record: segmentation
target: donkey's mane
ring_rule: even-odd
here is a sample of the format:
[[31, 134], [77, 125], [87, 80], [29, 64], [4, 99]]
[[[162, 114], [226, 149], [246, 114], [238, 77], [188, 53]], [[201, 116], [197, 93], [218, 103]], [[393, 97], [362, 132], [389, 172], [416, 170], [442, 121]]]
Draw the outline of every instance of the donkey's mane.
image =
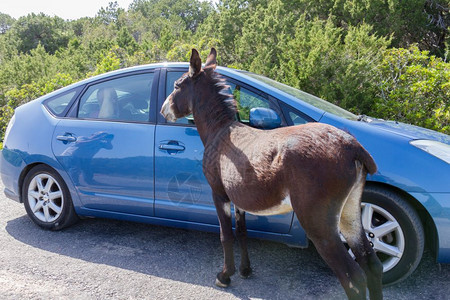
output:
[[226, 79], [216, 72], [211, 68], [204, 68], [206, 75], [208, 79], [208, 84], [213, 87], [214, 99], [209, 100], [208, 103], [209, 110], [211, 113], [211, 119], [213, 119], [217, 122], [218, 121], [236, 120], [237, 106], [236, 101], [234, 97], [230, 92], [230, 86], [226, 84]]

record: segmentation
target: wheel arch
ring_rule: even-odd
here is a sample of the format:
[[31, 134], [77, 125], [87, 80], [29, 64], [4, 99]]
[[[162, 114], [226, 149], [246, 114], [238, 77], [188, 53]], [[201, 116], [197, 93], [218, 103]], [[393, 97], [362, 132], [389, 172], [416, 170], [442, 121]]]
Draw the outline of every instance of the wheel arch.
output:
[[[38, 161], [29, 164], [25, 166], [21, 173], [19, 177], [18, 186], [19, 197], [20, 203], [23, 203], [22, 192], [24, 181], [27, 175], [31, 170], [37, 166], [42, 165], [44, 165], [52, 169], [52, 170], [63, 178], [65, 184], [69, 186], [70, 182], [71, 181], [68, 182], [66, 176], [65, 178], [65, 174], [62, 174], [61, 170], [59, 170], [53, 166], [47, 163]], [[73, 198], [72, 192], [71, 194], [72, 198]], [[70, 186], [69, 189], [70, 191]]]
[[[42, 228], [50, 230], [60, 230], [73, 224], [79, 219], [74, 207], [70, 191], [65, 180], [61, 175], [59, 171], [50, 165], [40, 162], [28, 164], [21, 173], [20, 178], [20, 197], [25, 207], [27, 213], [31, 220], [37, 225]], [[33, 186], [34, 193], [38, 192], [38, 196], [33, 195], [34, 201], [29, 200], [32, 198], [25, 196], [30, 190], [31, 183], [38, 175], [41, 179], [44, 173], [46, 183], [41, 182], [41, 185], [35, 184]], [[49, 196], [52, 192], [58, 192], [53, 199]], [[40, 206], [35, 209], [38, 202], [41, 202]], [[45, 205], [51, 201], [53, 205]], [[57, 209], [54, 208], [56, 205]]]
[[411, 195], [405, 191], [397, 187], [384, 183], [373, 181], [367, 181], [364, 189], [376, 188], [380, 188], [396, 194], [406, 200], [412, 207], [417, 213], [419, 217], [425, 233], [425, 246], [432, 251], [435, 258], [437, 257], [438, 251], [438, 238], [436, 226], [431, 216], [424, 206], [415, 198]]
[[[30, 171], [30, 170], [39, 165], [45, 165], [45, 164], [40, 162], [36, 162], [28, 165], [23, 169], [19, 177], [18, 186], [19, 197], [20, 203], [23, 203], [24, 201], [23, 197], [22, 192], [23, 185], [25, 178]], [[49, 167], [51, 167], [50, 165]]]

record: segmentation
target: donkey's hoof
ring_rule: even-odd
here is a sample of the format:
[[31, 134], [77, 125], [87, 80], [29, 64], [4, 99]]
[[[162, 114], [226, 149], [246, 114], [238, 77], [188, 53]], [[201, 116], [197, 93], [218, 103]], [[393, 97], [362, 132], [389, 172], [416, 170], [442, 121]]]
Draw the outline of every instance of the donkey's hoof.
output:
[[226, 288], [230, 285], [231, 281], [231, 279], [229, 278], [223, 278], [222, 274], [220, 272], [217, 276], [215, 281], [215, 285], [222, 288]]
[[226, 288], [230, 285], [231, 281], [232, 280], [228, 279], [228, 283], [223, 283], [217, 278], [216, 277], [215, 284], [215, 285], [222, 288]]
[[247, 267], [249, 268], [245, 268], [239, 271], [240, 277], [244, 279], [246, 279], [250, 277], [252, 273], [252, 271], [251, 267]]

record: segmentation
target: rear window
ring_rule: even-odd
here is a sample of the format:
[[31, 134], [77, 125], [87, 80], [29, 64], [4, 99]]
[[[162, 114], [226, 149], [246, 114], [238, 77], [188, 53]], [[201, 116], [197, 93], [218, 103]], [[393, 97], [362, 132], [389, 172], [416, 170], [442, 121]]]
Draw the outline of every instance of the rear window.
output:
[[65, 115], [66, 110], [67, 110], [69, 105], [76, 95], [78, 90], [76, 89], [75, 89], [70, 91], [54, 97], [46, 101], [44, 104], [47, 108], [53, 115], [61, 117]]

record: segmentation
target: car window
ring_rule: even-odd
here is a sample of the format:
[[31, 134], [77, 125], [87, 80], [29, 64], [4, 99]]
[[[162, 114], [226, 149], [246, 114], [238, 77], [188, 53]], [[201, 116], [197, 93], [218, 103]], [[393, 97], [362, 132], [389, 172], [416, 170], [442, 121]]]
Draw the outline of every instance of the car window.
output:
[[309, 122], [313, 122], [314, 120], [310, 118], [310, 117], [300, 112], [288, 105], [282, 102], [281, 106], [283, 110], [286, 121], [289, 125], [298, 125], [305, 124]]
[[[171, 94], [174, 89], [174, 82], [180, 78], [185, 72], [177, 71], [169, 71], [168, 73], [167, 71], [166, 82], [166, 92], [165, 96], [167, 99], [167, 96]], [[167, 122], [172, 123], [180, 124], [184, 124], [188, 125], [189, 124], [193, 125], [194, 123], [194, 119], [192, 113], [191, 115], [181, 118], [178, 119], [174, 122], [167, 121]]]
[[78, 118], [89, 119], [99, 119], [123, 121], [134, 122], [149, 121], [149, 112], [151, 97], [151, 91], [153, 79], [153, 73], [148, 73], [129, 76], [111, 80], [93, 85], [88, 88], [81, 98], [77, 113]]
[[231, 86], [233, 95], [236, 100], [238, 106], [238, 110], [239, 120], [243, 123], [249, 123], [250, 116], [250, 110], [257, 107], [264, 108], [270, 108], [269, 101], [265, 98], [245, 88], [238, 85], [233, 85], [235, 86]]
[[[237, 116], [242, 123], [249, 124], [249, 114], [251, 109], [256, 107], [269, 108], [274, 109], [277, 113], [281, 115], [279, 111], [267, 98], [260, 95], [244, 87], [229, 80], [227, 80], [227, 85], [230, 87], [229, 92], [233, 95], [237, 102], [239, 112]], [[166, 78], [166, 97], [173, 91], [174, 87], [174, 82], [180, 78], [185, 72], [175, 71], [168, 71]], [[189, 116], [182, 118], [178, 119], [172, 123], [183, 124], [195, 124], [193, 116], [189, 114]]]
[[298, 125], [305, 124], [308, 122], [305, 119], [298, 114], [292, 111], [289, 112], [289, 117], [292, 121], [293, 126], [294, 125]]
[[52, 113], [57, 116], [63, 116], [64, 113], [69, 104], [77, 93], [78, 89], [73, 90], [65, 93], [52, 98], [45, 102], [45, 105], [51, 112]]
[[292, 125], [300, 125], [305, 124], [312, 121], [310, 118], [303, 114], [289, 107], [290, 108], [286, 108], [287, 115], [288, 121], [289, 123], [289, 120]]

